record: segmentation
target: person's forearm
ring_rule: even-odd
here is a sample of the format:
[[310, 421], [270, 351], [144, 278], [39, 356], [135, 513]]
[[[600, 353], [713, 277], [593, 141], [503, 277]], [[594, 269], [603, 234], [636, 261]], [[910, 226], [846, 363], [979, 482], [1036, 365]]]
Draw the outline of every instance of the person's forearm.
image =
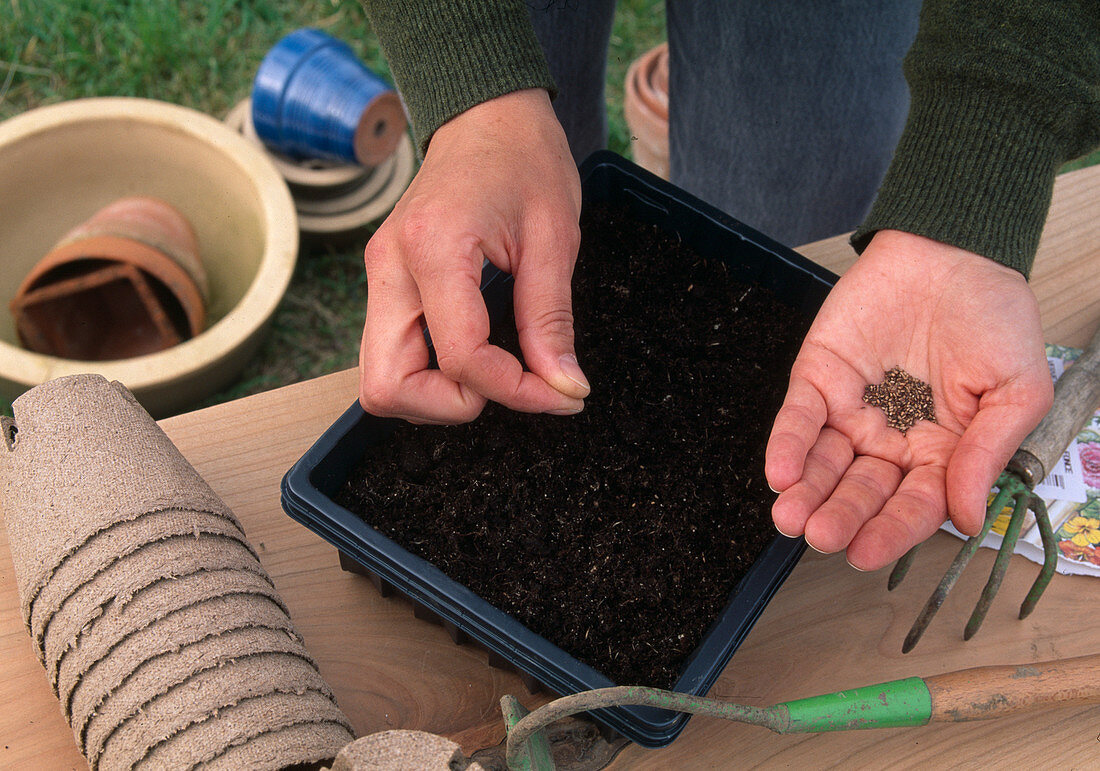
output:
[[1100, 144], [1100, 16], [1093, 1], [1041, 2], [1034, 0], [1003, 0], [976, 3], [957, 0], [928, 0], [923, 9], [919, 34], [904, 63], [912, 98], [909, 120], [871, 214], [853, 236], [853, 245], [861, 252], [876, 231], [889, 228], [911, 232], [978, 253], [1028, 275], [1048, 208], [1054, 177], [1060, 165]]
[[449, 119], [471, 107], [503, 94], [534, 87], [554, 91], [554, 84], [529, 19], [527, 8], [521, 0], [361, 0], [391, 69], [396, 85], [404, 99], [419, 151], [423, 154], [435, 130]]

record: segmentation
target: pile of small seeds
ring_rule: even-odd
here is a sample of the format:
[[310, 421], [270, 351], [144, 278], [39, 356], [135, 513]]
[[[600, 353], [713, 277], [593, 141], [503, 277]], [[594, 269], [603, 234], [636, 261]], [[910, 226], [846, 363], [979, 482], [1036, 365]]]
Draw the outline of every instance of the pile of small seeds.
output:
[[884, 411], [889, 426], [900, 431], [903, 435], [921, 419], [936, 423], [932, 387], [896, 366], [886, 372], [882, 384], [865, 386], [863, 401]]

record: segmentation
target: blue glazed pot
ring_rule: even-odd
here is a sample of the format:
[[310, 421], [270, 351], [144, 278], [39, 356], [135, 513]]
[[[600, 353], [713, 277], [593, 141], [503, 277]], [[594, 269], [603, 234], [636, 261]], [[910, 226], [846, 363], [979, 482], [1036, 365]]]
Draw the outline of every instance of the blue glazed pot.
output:
[[295, 159], [316, 158], [374, 167], [393, 153], [406, 127], [406, 121], [400, 101], [392, 87], [363, 64], [347, 44], [319, 30], [304, 28], [287, 35], [272, 47], [259, 66], [252, 89], [252, 118], [258, 136], [272, 150]]

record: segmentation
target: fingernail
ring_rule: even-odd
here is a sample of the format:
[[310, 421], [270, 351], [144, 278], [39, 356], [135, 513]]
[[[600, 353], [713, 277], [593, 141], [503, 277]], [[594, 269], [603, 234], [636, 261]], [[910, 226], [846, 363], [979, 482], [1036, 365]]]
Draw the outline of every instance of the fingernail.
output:
[[570, 416], [578, 414], [583, 411], [583, 406], [575, 408], [569, 408], [552, 410], [548, 410], [547, 414], [558, 416]]
[[775, 529], [782, 535], [789, 538], [796, 538], [797, 535], [788, 534], [781, 529], [778, 525], [773, 523]]
[[587, 392], [591, 390], [590, 385], [581, 368], [575, 355], [570, 353], [562, 355], [559, 359], [559, 366], [561, 371], [567, 378], [575, 383]]
[[859, 567], [854, 565], [851, 561], [847, 561], [847, 564], [855, 570], [862, 573], [870, 572], [870, 571], [860, 568]]
[[814, 551], [820, 554], [827, 555], [832, 553], [820, 549], [816, 547], [811, 543], [807, 539], [806, 544]]

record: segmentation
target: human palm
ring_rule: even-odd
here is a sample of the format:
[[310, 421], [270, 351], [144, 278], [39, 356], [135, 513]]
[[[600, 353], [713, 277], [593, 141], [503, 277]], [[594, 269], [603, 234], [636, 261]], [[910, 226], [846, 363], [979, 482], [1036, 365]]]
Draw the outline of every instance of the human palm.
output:
[[[884, 566], [933, 533], [948, 516], [963, 532], [974, 533], [982, 521], [988, 489], [1019, 443], [1047, 411], [1053, 393], [1044, 358], [1037, 305], [1022, 275], [977, 255], [905, 232], [881, 231], [830, 294], [814, 322], [793, 367], [788, 394], [774, 424], [766, 455], [766, 476], [779, 495], [772, 510], [776, 526], [787, 535], [805, 535], [808, 544], [823, 553], [846, 549], [849, 563], [867, 571]], [[881, 381], [884, 372], [896, 366], [930, 384], [934, 395], [936, 422], [920, 421], [906, 432], [888, 426], [884, 412], [863, 402], [864, 387]]]

